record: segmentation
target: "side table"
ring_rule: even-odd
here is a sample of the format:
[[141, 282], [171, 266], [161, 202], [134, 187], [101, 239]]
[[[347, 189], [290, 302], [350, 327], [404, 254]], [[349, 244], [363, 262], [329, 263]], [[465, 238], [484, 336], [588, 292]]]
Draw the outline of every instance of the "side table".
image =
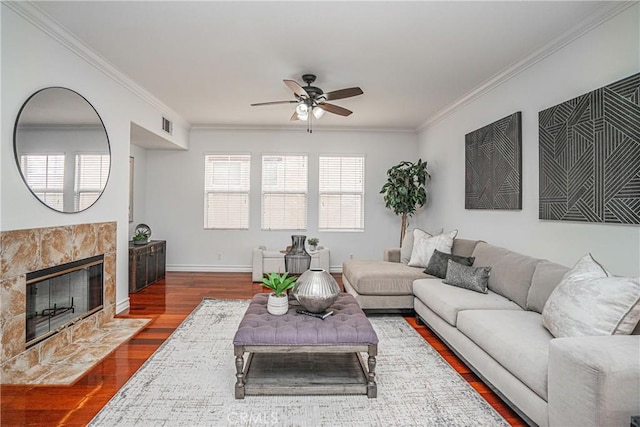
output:
[[[272, 272], [283, 273], [285, 270], [284, 257], [284, 253], [277, 250], [267, 250], [265, 246], [259, 246], [253, 249], [252, 256], [252, 282], [260, 282], [265, 273], [267, 274]], [[317, 251], [309, 252], [312, 258], [310, 268], [319, 268], [330, 271], [330, 252], [329, 248], [320, 246]]]

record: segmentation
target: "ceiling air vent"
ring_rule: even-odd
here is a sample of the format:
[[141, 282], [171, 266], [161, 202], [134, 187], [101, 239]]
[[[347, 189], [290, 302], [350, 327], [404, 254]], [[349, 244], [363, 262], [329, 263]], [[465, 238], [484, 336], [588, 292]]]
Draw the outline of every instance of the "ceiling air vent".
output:
[[162, 117], [162, 129], [166, 132], [170, 134], [172, 134], [172, 122], [166, 118], [164, 117]]

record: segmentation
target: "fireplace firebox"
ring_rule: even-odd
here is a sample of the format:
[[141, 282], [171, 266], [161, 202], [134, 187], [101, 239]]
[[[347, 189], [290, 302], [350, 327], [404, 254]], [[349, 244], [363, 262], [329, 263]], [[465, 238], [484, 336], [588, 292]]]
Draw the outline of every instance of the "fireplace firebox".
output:
[[102, 309], [103, 305], [103, 286], [104, 254], [64, 264], [26, 274], [26, 344], [27, 348], [62, 330], [67, 326], [76, 322]]

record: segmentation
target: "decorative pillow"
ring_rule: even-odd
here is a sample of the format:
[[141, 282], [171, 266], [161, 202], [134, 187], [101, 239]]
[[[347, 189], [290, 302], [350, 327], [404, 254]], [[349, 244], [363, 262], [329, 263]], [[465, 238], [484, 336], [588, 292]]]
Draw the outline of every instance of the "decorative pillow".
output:
[[627, 335], [631, 333], [640, 320], [640, 278], [613, 277], [606, 269], [594, 260], [590, 253], [579, 260], [572, 270], [566, 273], [562, 280], [550, 295], [544, 306], [542, 313], [542, 323], [555, 337], [590, 336], [622, 334]]
[[491, 267], [480, 267], [476, 268], [460, 264], [448, 259], [448, 263], [446, 277], [443, 281], [443, 283], [481, 293], [488, 293], [488, 283]]
[[442, 252], [436, 249], [434, 251], [424, 272], [433, 276], [443, 279], [446, 277], [448, 264], [448, 259], [465, 266], [472, 266], [475, 259], [475, 257], [465, 257]]
[[411, 258], [408, 264], [409, 266], [425, 268], [429, 261], [435, 248], [444, 253], [451, 253], [451, 249], [453, 245], [453, 240], [457, 234], [457, 230], [454, 230], [448, 233], [439, 234], [439, 235], [418, 240], [417, 236], [414, 237], [414, 245]]
[[410, 261], [411, 256], [416, 239], [416, 234], [418, 237], [418, 242], [422, 241], [425, 238], [429, 238], [442, 233], [444, 229], [440, 228], [439, 230], [431, 231], [426, 231], [416, 228], [408, 232], [406, 232], [400, 248], [401, 252], [400, 256], [401, 256], [400, 262], [406, 264]]

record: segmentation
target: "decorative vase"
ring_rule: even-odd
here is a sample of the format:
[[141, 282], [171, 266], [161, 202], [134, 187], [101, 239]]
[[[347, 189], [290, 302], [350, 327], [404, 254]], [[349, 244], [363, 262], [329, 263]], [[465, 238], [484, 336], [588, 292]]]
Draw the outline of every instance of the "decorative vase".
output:
[[288, 298], [286, 294], [278, 297], [275, 293], [271, 293], [268, 298], [267, 305], [267, 310], [270, 314], [275, 315], [283, 315], [287, 313], [289, 307], [288, 302]]
[[299, 275], [310, 269], [311, 259], [311, 255], [305, 250], [305, 242], [306, 236], [302, 235], [292, 235], [292, 245], [290, 250], [284, 255], [285, 265], [285, 271], [292, 275]]
[[310, 312], [319, 313], [324, 311], [334, 303], [340, 293], [340, 289], [336, 281], [328, 272], [323, 269], [314, 269], [306, 270], [298, 279], [293, 289], [293, 294], [303, 308]]

